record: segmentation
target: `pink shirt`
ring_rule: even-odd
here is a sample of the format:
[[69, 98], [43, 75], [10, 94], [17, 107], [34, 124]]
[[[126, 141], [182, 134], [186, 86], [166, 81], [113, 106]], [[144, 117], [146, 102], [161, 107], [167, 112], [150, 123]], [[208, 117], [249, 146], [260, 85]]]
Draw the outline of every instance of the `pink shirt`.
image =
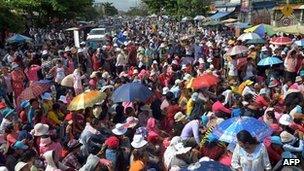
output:
[[259, 95], [258, 97], [257, 95], [255, 102], [261, 107], [267, 107], [268, 106], [268, 102], [264, 99], [264, 97]]
[[41, 69], [41, 66], [35, 65], [31, 65], [30, 67], [26, 72], [27, 78], [28, 76], [29, 81], [37, 81], [39, 80], [37, 72]]
[[226, 108], [220, 101], [216, 101], [212, 106], [212, 112], [215, 113], [222, 112], [230, 114], [231, 112], [231, 110]]

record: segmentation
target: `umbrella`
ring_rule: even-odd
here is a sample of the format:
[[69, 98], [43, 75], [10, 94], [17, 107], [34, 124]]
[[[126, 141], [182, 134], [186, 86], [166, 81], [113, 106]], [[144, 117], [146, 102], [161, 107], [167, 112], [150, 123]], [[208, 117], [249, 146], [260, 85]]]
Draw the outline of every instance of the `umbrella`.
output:
[[217, 84], [219, 81], [219, 79], [215, 76], [212, 74], [204, 74], [204, 75], [196, 77], [193, 81], [192, 84], [192, 86], [194, 89], [198, 89], [206, 87], [210, 87]]
[[141, 83], [133, 82], [134, 83], [130, 83], [124, 84], [119, 87], [113, 92], [112, 99], [115, 103], [118, 102], [127, 102], [138, 101], [145, 102], [150, 96], [151, 98], [152, 93], [150, 89]]
[[205, 18], [205, 17], [201, 15], [198, 15], [193, 19], [199, 21], [201, 20], [204, 20]]
[[15, 35], [11, 37], [6, 40], [8, 44], [9, 43], [19, 43], [28, 42], [32, 41], [32, 39], [26, 36], [21, 35], [19, 34], [15, 34]]
[[223, 141], [229, 143], [234, 142], [235, 144], [236, 140], [236, 136], [240, 131], [245, 130], [246, 130], [251, 133], [252, 136], [257, 138], [258, 141], [262, 142], [264, 139], [272, 134], [272, 132], [271, 128], [267, 126], [267, 124], [262, 121], [259, 120], [252, 117], [242, 116], [244, 117], [236, 117], [230, 118], [222, 122], [216, 127], [214, 128], [213, 132], [212, 132], [219, 141]]
[[274, 44], [275, 45], [288, 45], [292, 44], [292, 39], [291, 39], [288, 37], [280, 36], [282, 37], [276, 37], [271, 39], [270, 43]]
[[239, 45], [235, 46], [228, 50], [227, 55], [232, 56], [245, 53], [248, 52], [248, 48], [246, 46], [242, 46]]
[[186, 168], [181, 169], [181, 171], [191, 171], [189, 170], [194, 171], [231, 171], [231, 169], [229, 167], [222, 164], [216, 161], [201, 161], [203, 162], [198, 162], [190, 165]]
[[68, 108], [68, 110], [73, 111], [75, 111], [88, 108], [89, 107], [93, 107], [96, 103], [100, 103], [106, 98], [106, 94], [100, 91], [93, 90], [95, 91], [90, 91], [80, 94], [73, 98], [73, 99], [69, 105]]
[[298, 25], [290, 25], [292, 26], [282, 27], [276, 28], [275, 31], [280, 32], [291, 34], [303, 34], [304, 32], [304, 26]]
[[22, 91], [22, 92], [19, 96], [17, 102], [18, 100], [18, 103], [24, 100], [28, 100], [39, 97], [42, 94], [50, 89], [50, 85], [47, 83], [43, 83], [35, 82], [33, 83], [28, 87]]
[[73, 74], [69, 74], [71, 75], [67, 75], [61, 82], [61, 85], [67, 87], [73, 87], [74, 83], [74, 81]]
[[246, 41], [246, 44], [264, 44], [267, 42], [263, 39], [254, 39]]
[[254, 26], [243, 31], [246, 33], [252, 32], [256, 33], [261, 37], [265, 37], [266, 34], [270, 36], [274, 35], [275, 33], [276, 35], [275, 27], [274, 27], [270, 25], [264, 24], [261, 24]]
[[184, 19], [183, 17], [181, 21], [189, 21], [193, 19], [190, 17], [184, 17]]
[[261, 38], [258, 34], [254, 33], [245, 33], [238, 37], [238, 40], [245, 41], [250, 40], [261, 39]]
[[258, 62], [258, 66], [271, 66], [276, 64], [280, 64], [284, 62], [283, 61], [276, 57], [267, 57], [262, 59]]
[[304, 39], [296, 41], [293, 43], [297, 45], [297, 46], [304, 47]]

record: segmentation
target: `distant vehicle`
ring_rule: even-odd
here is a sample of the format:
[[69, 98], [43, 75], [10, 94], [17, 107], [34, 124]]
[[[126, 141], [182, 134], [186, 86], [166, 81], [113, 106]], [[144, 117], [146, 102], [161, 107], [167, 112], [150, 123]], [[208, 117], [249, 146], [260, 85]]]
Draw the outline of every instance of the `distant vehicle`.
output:
[[106, 35], [106, 28], [95, 28], [91, 30], [87, 35], [87, 40], [98, 39], [104, 39]]

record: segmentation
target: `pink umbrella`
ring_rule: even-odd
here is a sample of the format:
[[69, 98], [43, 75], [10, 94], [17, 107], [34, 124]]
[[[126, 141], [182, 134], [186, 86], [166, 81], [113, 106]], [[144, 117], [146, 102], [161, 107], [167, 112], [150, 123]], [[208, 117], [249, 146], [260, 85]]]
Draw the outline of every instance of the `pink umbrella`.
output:
[[235, 46], [228, 50], [227, 55], [232, 56], [240, 54], [244, 54], [244, 53], [248, 52], [248, 48], [245, 46], [238, 45], [236, 46]]
[[291, 39], [288, 37], [280, 36], [282, 37], [276, 37], [271, 39], [270, 43], [274, 44], [275, 45], [288, 45], [292, 44], [292, 39]]

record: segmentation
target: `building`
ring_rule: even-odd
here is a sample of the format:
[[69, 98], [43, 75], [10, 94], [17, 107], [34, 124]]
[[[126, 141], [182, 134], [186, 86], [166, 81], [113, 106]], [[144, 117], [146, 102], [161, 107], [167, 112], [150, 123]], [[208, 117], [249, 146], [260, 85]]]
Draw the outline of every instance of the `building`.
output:
[[282, 12], [283, 8], [287, 5], [285, 4], [279, 4], [279, 5], [273, 8], [272, 19], [271, 25], [272, 24], [273, 26], [282, 27], [280, 26], [298, 25], [302, 25], [303, 23], [303, 22], [304, 4], [291, 4], [290, 6], [292, 7], [293, 11], [292, 15], [290, 16], [284, 16], [284, 14]]

